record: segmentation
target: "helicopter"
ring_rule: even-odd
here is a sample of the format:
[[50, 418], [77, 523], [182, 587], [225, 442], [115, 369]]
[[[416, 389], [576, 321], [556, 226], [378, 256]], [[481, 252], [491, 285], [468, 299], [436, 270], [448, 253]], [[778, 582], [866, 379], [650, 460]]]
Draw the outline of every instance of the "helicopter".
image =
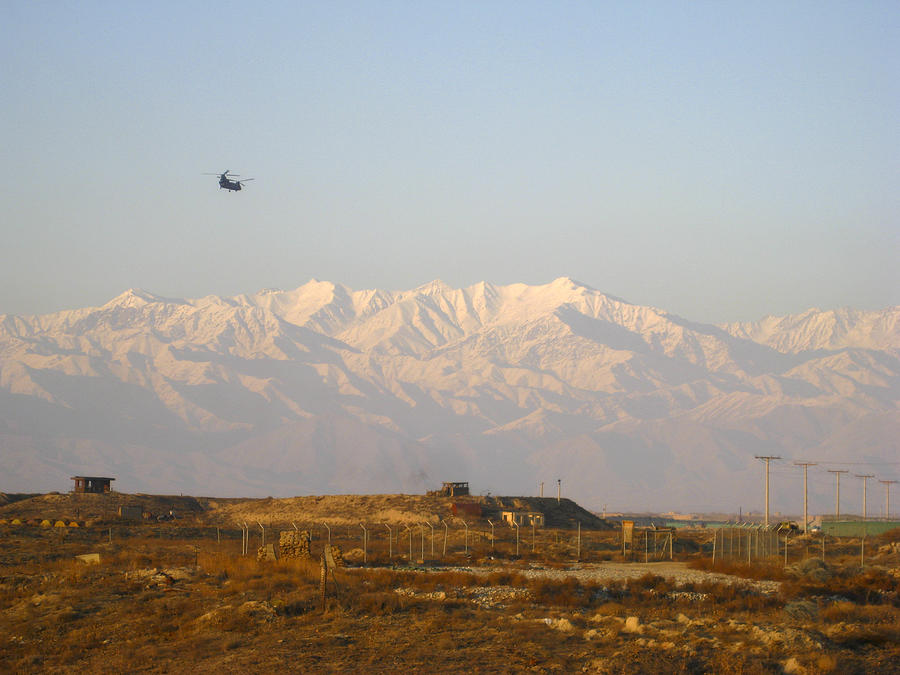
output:
[[227, 170], [221, 174], [215, 173], [205, 173], [201, 175], [215, 175], [219, 177], [219, 187], [232, 191], [241, 191], [243, 183], [254, 180], [253, 178], [240, 180], [233, 180], [229, 177], [236, 177], [240, 174], [234, 174]]

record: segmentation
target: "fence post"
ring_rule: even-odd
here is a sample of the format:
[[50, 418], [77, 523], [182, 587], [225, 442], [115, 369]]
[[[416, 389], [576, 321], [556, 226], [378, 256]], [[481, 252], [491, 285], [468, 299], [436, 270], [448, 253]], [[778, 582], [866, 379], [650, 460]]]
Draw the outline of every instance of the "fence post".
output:
[[389, 561], [391, 560], [392, 556], [392, 530], [390, 526], [386, 523], [381, 523], [388, 529], [389, 535]]
[[320, 577], [321, 599], [322, 612], [325, 613], [326, 609], [326, 599], [327, 577], [327, 565], [325, 552], [322, 553], [320, 564], [321, 564]]
[[411, 566], [413, 559], [412, 542], [412, 529], [408, 525], [404, 525], [405, 530], [409, 532], [409, 560]]
[[447, 549], [448, 531], [449, 529], [447, 523], [441, 518], [441, 523], [443, 524], [445, 532], [444, 533], [443, 549], [442, 558], [446, 556]]
[[363, 541], [364, 559], [364, 563], [367, 563], [367, 530], [362, 522], [360, 525], [363, 531]]
[[712, 563], [714, 567], [716, 560], [716, 548], [718, 536], [718, 530], [714, 531], [714, 536], [712, 552]]
[[491, 549], [493, 552], [494, 548], [494, 526], [493, 522], [489, 519], [486, 521], [490, 524], [491, 528]]
[[578, 528], [577, 542], [576, 561], [580, 560], [581, 537], [581, 533], [580, 520], [577, 524]]
[[428, 526], [431, 530], [431, 554], [433, 560], [435, 555], [434, 550], [434, 529], [433, 524], [432, 526], [430, 522], [425, 521], [424, 524]]

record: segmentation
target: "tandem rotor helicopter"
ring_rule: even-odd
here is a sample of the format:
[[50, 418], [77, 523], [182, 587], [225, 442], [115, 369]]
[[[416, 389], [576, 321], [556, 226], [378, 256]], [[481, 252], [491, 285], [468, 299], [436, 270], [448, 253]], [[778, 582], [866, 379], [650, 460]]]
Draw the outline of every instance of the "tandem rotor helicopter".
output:
[[242, 188], [242, 184], [254, 180], [253, 178], [240, 180], [233, 180], [229, 177], [238, 177], [240, 174], [234, 174], [227, 170], [221, 174], [215, 173], [205, 173], [201, 175], [215, 175], [219, 177], [219, 187], [232, 191], [240, 191]]

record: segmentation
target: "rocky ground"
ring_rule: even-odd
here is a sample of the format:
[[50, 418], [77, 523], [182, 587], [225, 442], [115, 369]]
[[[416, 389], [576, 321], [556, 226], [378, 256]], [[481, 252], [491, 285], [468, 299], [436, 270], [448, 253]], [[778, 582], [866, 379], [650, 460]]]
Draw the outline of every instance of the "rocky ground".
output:
[[[546, 529], [532, 542], [524, 530], [518, 556], [513, 531], [507, 528], [492, 541], [484, 524], [452, 530], [445, 554], [439, 532], [424, 525], [383, 527], [364, 543], [356, 509], [374, 502], [321, 502], [350, 523], [331, 526], [332, 545], [342, 549], [345, 565], [328, 575], [323, 609], [319, 560], [329, 532], [320, 526], [309, 543], [310, 559], [258, 560], [257, 551], [264, 534], [279, 542], [278, 524], [248, 529], [248, 554], [242, 556], [243, 532], [208, 518], [219, 509], [258, 508], [264, 500], [230, 500], [218, 505], [191, 498], [156, 498], [156, 507], [183, 505], [175, 522], [128, 522], [114, 518], [104, 500], [81, 500], [79, 508], [99, 510], [99, 520], [61, 528], [50, 523], [50, 508], [73, 503], [57, 495], [11, 500], [0, 512], [0, 594], [0, 672], [256, 672], [276, 670], [334, 672], [742, 673], [895, 673], [900, 655], [900, 531], [869, 539], [864, 569], [860, 569], [860, 542], [850, 539], [829, 541], [827, 562], [808, 554], [820, 549], [799, 537], [791, 546], [787, 567], [780, 556], [753, 564], [710, 562], [708, 531], [678, 532], [672, 561], [624, 561], [614, 531]], [[403, 506], [384, 495], [384, 509]], [[320, 516], [302, 504], [313, 521]]]
[[336, 672], [415, 672], [778, 673], [893, 673], [900, 656], [900, 612], [898, 560], [892, 552], [863, 572], [847, 558], [823, 564], [819, 559], [801, 560], [791, 567], [698, 569], [683, 561], [655, 563], [576, 563], [536, 554], [528, 560], [483, 556], [472, 566], [461, 550], [450, 551], [445, 560], [423, 565], [397, 553], [389, 565], [383, 550], [371, 551], [375, 562], [348, 564], [329, 575], [323, 612], [317, 548], [312, 560], [258, 561], [255, 555], [241, 556], [238, 540], [214, 541], [206, 529], [171, 524], [114, 529], [83, 528], [65, 533], [45, 528], [0, 526], [0, 670], [11, 672], [256, 672], [278, 670]]

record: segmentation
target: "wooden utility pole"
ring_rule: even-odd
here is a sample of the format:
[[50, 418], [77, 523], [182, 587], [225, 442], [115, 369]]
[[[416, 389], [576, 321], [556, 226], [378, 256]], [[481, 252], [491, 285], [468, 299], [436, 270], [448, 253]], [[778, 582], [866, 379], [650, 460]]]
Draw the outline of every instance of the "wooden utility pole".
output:
[[836, 478], [836, 494], [835, 513], [835, 517], [836, 521], [839, 520], [840, 512], [839, 506], [840, 492], [840, 475], [843, 473], [848, 473], [850, 470], [826, 470], [829, 472], [835, 474]]
[[808, 467], [816, 465], [816, 463], [810, 462], [794, 462], [795, 465], [802, 466], [804, 471], [803, 494], [803, 503], [804, 507], [803, 514], [804, 519], [803, 522], [803, 530], [804, 534], [808, 534], [808, 506], [807, 479]]
[[867, 479], [875, 477], [871, 474], [855, 474], [855, 476], [863, 479], [863, 509], [862, 513], [864, 522], [867, 519]]
[[890, 484], [895, 484], [899, 481], [893, 480], [879, 480], [879, 482], [885, 485], [885, 521], [890, 519]]
[[764, 460], [766, 465], [765, 480], [765, 526], [768, 527], [769, 521], [769, 466], [770, 460], [777, 460], [782, 458], [776, 456], [756, 456], [756, 458]]

